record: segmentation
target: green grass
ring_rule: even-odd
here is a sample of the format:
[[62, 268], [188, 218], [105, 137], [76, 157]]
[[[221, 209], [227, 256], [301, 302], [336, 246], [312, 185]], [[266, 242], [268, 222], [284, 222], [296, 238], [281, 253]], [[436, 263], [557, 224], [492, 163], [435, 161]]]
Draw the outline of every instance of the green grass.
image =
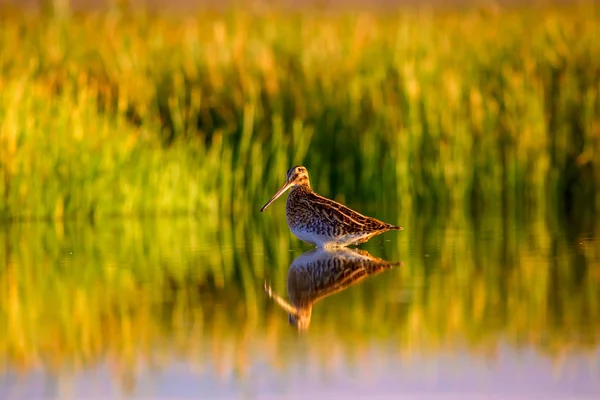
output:
[[0, 215], [4, 218], [96, 218], [113, 215], [145, 215], [183, 213], [239, 213], [260, 207], [283, 180], [286, 169], [299, 162], [308, 167], [317, 190], [343, 201], [389, 203], [407, 211], [422, 206], [503, 206], [511, 209], [574, 210], [591, 219], [600, 201], [600, 17], [595, 6], [580, 6], [567, 9], [552, 8], [498, 12], [477, 11], [445, 13], [401, 12], [387, 15], [266, 12], [262, 14], [239, 12], [170, 19], [118, 11], [89, 15], [35, 16], [7, 10], [0, 18]]

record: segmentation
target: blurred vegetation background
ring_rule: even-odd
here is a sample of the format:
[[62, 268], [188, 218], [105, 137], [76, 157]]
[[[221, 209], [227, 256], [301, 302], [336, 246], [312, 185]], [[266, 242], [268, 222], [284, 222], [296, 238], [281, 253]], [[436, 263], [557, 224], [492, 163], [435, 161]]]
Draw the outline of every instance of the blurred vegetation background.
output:
[[[332, 353], [344, 355], [350, 364], [366, 356], [373, 337], [390, 346], [393, 357], [464, 350], [493, 358], [502, 344], [536, 350], [557, 360], [574, 353], [596, 353], [600, 334], [600, 250], [598, 246], [600, 193], [600, 14], [594, 2], [526, 7], [485, 6], [454, 9], [349, 10], [257, 8], [228, 8], [176, 15], [137, 10], [120, 0], [104, 11], [78, 12], [63, 1], [50, 1], [37, 11], [3, 6], [0, 16], [0, 238], [0, 369], [76, 371], [103, 360], [114, 365], [114, 372], [126, 387], [143, 360], [150, 366], [168, 364], [171, 357], [214, 362], [216, 370], [243, 378], [255, 357], [265, 357], [281, 370], [295, 360], [310, 356], [326, 369]], [[300, 338], [288, 325], [287, 316], [261, 292], [266, 279], [285, 297], [287, 271], [292, 260], [306, 249], [289, 232], [283, 215], [255, 217], [260, 207], [283, 182], [288, 167], [301, 163], [308, 167], [315, 190], [364, 212], [406, 227], [363, 245], [375, 256], [405, 264], [314, 305], [310, 334]], [[54, 222], [29, 223], [36, 218]]]
[[600, 202], [600, 69], [599, 12], [593, 3], [516, 9], [490, 6], [449, 11], [414, 9], [382, 12], [368, 11], [279, 10], [275, 7], [237, 8], [168, 17], [133, 9], [122, 1], [102, 12], [74, 12], [61, 2], [35, 13], [7, 7], [0, 14], [0, 216], [4, 219], [57, 218], [93, 218], [114, 215], [201, 214], [209, 212], [229, 215], [257, 208], [283, 180], [287, 169], [298, 162], [307, 165], [317, 191], [342, 201], [390, 203], [407, 212], [418, 207], [441, 209], [457, 206], [476, 211], [487, 206], [520, 212], [525, 210], [594, 219]]

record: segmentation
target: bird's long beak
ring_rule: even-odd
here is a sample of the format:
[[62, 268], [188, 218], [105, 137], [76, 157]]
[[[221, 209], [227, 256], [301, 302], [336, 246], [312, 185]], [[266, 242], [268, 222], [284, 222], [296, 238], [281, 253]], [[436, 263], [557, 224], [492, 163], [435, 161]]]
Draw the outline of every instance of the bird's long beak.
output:
[[274, 300], [277, 304], [287, 312], [292, 315], [297, 316], [299, 315], [297, 308], [289, 303], [280, 296], [275, 293], [269, 285], [265, 281], [264, 287], [265, 291], [270, 298]]
[[279, 197], [288, 189], [292, 186], [292, 182], [286, 182], [260, 210], [262, 212], [273, 202]]

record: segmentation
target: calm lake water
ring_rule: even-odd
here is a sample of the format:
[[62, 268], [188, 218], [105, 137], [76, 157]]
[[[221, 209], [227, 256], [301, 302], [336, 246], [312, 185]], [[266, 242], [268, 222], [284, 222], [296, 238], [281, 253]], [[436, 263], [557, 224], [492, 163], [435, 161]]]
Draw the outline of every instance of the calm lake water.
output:
[[404, 231], [386, 233], [353, 250], [329, 253], [316, 252], [289, 234], [283, 209], [285, 201], [277, 201], [265, 214], [252, 210], [237, 218], [116, 219], [91, 223], [28, 223], [5, 225], [0, 228], [0, 366], [0, 395], [1, 399], [210, 398], [323, 398], [524, 399], [600, 398], [600, 242], [597, 226], [573, 231], [548, 218], [490, 214], [473, 219], [458, 211], [447, 214], [403, 216], [349, 204], [361, 211], [405, 227]]

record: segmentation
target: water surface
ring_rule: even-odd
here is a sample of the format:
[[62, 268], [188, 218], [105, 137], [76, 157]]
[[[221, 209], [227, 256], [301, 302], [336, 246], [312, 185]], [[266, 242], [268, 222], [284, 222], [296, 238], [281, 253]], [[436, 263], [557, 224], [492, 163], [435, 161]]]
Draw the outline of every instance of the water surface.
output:
[[[89, 223], [29, 223], [5, 225], [0, 229], [0, 358], [3, 369], [0, 384], [2, 398], [60, 399], [65, 398], [323, 398], [330, 396], [353, 398], [496, 398], [500, 399], [597, 398], [600, 394], [600, 247], [597, 228], [567, 229], [549, 219], [488, 215], [475, 220], [458, 211], [445, 215], [415, 215], [410, 218], [368, 208], [362, 210], [385, 220], [400, 222], [406, 230], [386, 233], [359, 247], [362, 253], [317, 255], [288, 233], [281, 201], [264, 214], [250, 212], [235, 218], [116, 219]], [[309, 321], [299, 326], [292, 307], [306, 311], [310, 305]], [[278, 299], [270, 298], [265, 291], [265, 282]]]

